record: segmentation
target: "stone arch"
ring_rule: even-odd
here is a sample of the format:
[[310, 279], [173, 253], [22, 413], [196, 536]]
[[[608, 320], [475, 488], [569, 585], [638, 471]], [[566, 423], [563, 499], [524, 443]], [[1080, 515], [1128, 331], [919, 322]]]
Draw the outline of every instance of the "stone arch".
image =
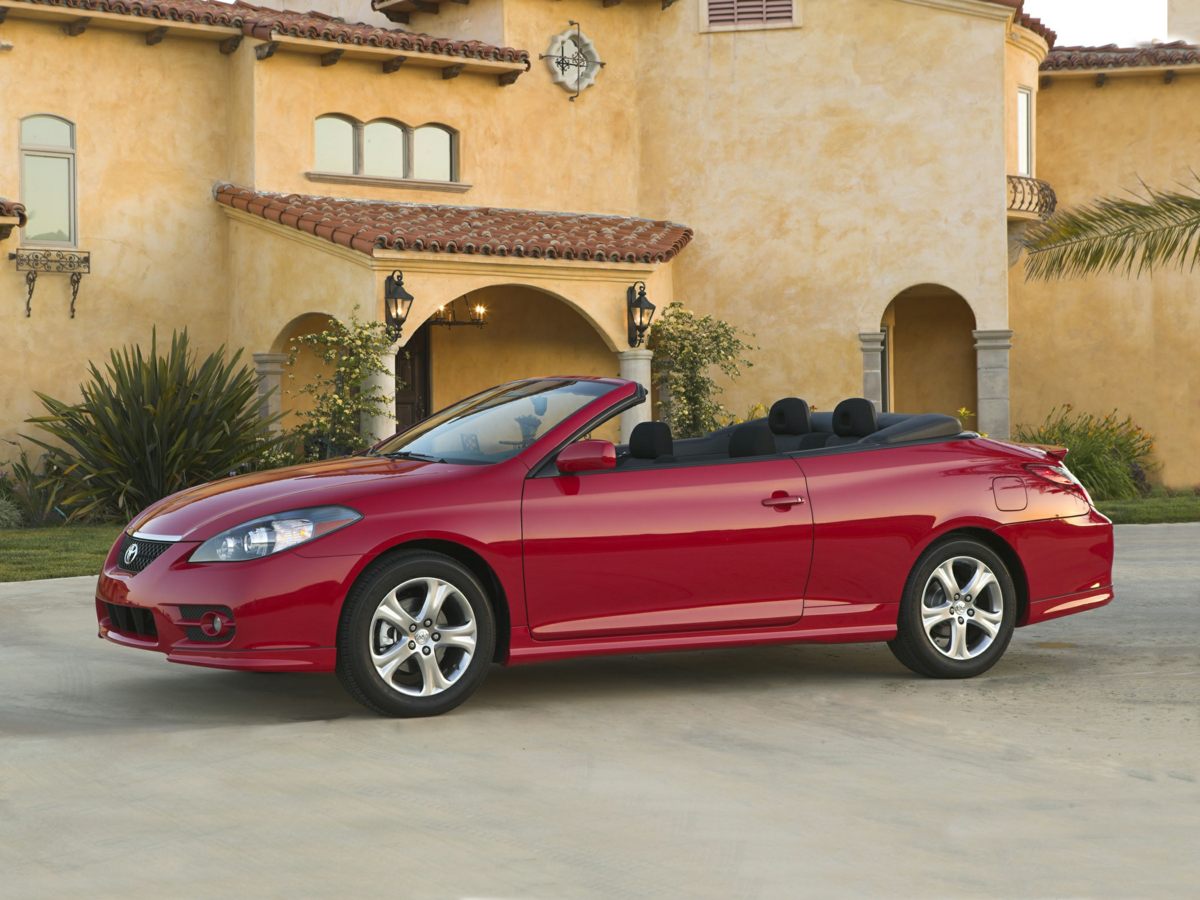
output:
[[[436, 310], [474, 294], [502, 289], [520, 290], [561, 302], [589, 324], [610, 351], [615, 352], [624, 349], [622, 334], [614, 334], [611, 325], [607, 327], [597, 317], [587, 303], [545, 286], [508, 279], [483, 280], [466, 291], [438, 296], [431, 305], [424, 306], [426, 312], [423, 319], [405, 324], [405, 333], [410, 334], [431, 318]], [[620, 303], [620, 288], [613, 291], [612, 303]], [[622, 305], [621, 314], [623, 323], [624, 309]]]
[[[881, 405], [885, 410], [916, 413], [933, 412], [955, 415], [963, 407], [977, 413], [977, 386], [975, 342], [976, 314], [966, 299], [956, 291], [941, 284], [923, 283], [905, 288], [894, 295], [881, 314], [879, 328], [883, 334], [881, 368]], [[974, 419], [968, 419], [963, 425], [974, 427]]]
[[[435, 323], [432, 313], [416, 324], [405, 323], [406, 342], [397, 355], [397, 424], [402, 427], [415, 416], [413, 409], [423, 409], [427, 414], [493, 385], [520, 378], [550, 375], [619, 375], [619, 361], [610, 337], [580, 305], [544, 288], [511, 282], [501, 282], [475, 288], [448, 301], [458, 322], [469, 321], [468, 310], [477, 303], [487, 308], [484, 327], [459, 326], [448, 328]], [[416, 388], [424, 380], [427, 386]]]
[[299, 424], [299, 414], [311, 408], [311, 398], [301, 393], [301, 388], [312, 381], [314, 377], [327, 370], [327, 366], [311, 348], [299, 346], [294, 364], [288, 364], [294, 340], [302, 335], [315, 333], [323, 330], [337, 317], [325, 312], [308, 312], [295, 317], [280, 329], [271, 346], [271, 354], [255, 354], [255, 360], [260, 372], [260, 383], [263, 377], [265, 362], [278, 370], [277, 382], [274, 386], [277, 397], [275, 410], [283, 413], [282, 428], [289, 429]]

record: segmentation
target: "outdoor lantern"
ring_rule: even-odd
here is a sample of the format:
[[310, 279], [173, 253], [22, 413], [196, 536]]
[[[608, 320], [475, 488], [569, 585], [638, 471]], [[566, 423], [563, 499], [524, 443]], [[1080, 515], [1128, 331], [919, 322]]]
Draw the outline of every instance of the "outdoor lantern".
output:
[[628, 341], [630, 347], [636, 347], [641, 345], [649, 328], [656, 309], [655, 305], [647, 298], [645, 282], [638, 282], [628, 287], [627, 292]]
[[399, 333], [408, 317], [414, 298], [404, 287], [402, 273], [397, 269], [387, 277], [384, 284], [385, 318], [387, 326], [394, 329]]

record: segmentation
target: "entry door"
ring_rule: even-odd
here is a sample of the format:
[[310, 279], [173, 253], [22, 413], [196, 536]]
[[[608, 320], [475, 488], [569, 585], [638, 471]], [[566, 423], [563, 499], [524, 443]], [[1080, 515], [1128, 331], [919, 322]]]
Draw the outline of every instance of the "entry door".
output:
[[397, 379], [400, 385], [395, 392], [397, 428], [401, 432], [431, 415], [431, 382], [430, 329], [427, 323], [421, 326], [398, 352], [396, 360]]
[[[522, 513], [527, 612], [532, 636], [544, 639], [790, 624], [800, 618], [812, 553], [812, 520], [803, 473], [791, 458], [697, 466], [679, 466], [529, 478], [525, 482]], [[804, 501], [791, 506], [788, 497]]]

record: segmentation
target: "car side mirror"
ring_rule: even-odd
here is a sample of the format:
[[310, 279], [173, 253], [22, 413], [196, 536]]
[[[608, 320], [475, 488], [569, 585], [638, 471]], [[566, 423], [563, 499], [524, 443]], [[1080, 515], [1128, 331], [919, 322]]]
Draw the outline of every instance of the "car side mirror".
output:
[[616, 448], [611, 442], [603, 440], [581, 440], [567, 446], [556, 456], [556, 465], [559, 471], [564, 474], [612, 469], [616, 467]]

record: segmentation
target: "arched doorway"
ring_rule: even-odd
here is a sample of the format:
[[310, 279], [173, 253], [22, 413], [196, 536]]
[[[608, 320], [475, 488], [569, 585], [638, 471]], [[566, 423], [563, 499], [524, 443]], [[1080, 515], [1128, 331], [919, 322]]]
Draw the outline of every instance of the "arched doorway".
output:
[[[295, 344], [299, 337], [326, 331], [335, 318], [327, 314], [314, 312], [301, 315], [291, 321], [280, 331], [272, 345], [272, 354], [276, 356], [281, 367], [281, 377], [279, 387], [279, 408], [284, 416], [280, 426], [286, 431], [300, 425], [302, 413], [312, 409], [313, 399], [302, 391], [303, 387], [313, 383], [319, 375], [328, 374], [329, 366], [313, 347]], [[291, 366], [285, 365], [295, 347], [295, 361]]]
[[[542, 375], [618, 375], [618, 358], [594, 326], [569, 304], [541, 290], [522, 285], [496, 285], [473, 291], [447, 305], [460, 325], [446, 326], [433, 317], [420, 325], [397, 354], [397, 427], [401, 429], [434, 411], [491, 386], [511, 380]], [[479, 305], [485, 309], [483, 328], [471, 325], [469, 311]]]
[[[976, 324], [974, 313], [961, 295], [941, 285], [923, 283], [904, 290], [893, 299], [883, 314], [881, 328], [884, 334], [883, 385], [883, 410], [916, 413], [932, 412], [956, 415], [962, 407], [977, 413], [976, 357], [973, 334]], [[965, 427], [974, 427], [975, 420], [964, 421]]]

